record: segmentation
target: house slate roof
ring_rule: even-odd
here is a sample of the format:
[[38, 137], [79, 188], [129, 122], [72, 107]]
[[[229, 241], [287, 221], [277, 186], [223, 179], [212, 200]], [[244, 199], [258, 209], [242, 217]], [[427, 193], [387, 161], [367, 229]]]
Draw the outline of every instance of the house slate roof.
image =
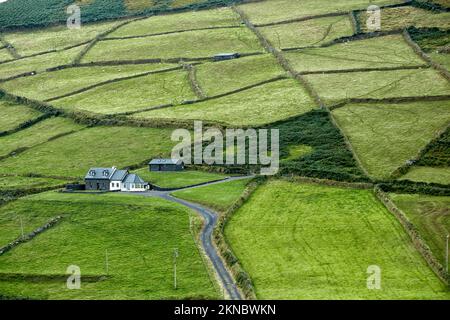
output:
[[128, 171], [126, 170], [116, 170], [111, 177], [110, 181], [123, 181], [124, 177], [125, 178], [128, 173]]
[[127, 183], [142, 184], [146, 184], [146, 182], [141, 178], [138, 175], [134, 174], [128, 174], [124, 181], [122, 182]]
[[[90, 168], [85, 177], [85, 179], [101, 179], [110, 180], [111, 176], [115, 174], [116, 168]], [[106, 176], [102, 173], [106, 172], [109, 174]]]
[[182, 160], [178, 159], [154, 159], [149, 162], [150, 165], [169, 164], [174, 165], [180, 165], [184, 162]]

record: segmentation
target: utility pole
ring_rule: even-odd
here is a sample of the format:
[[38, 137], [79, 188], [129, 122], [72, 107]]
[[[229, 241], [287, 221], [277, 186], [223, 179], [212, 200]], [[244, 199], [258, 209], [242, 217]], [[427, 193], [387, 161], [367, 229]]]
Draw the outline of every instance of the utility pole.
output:
[[446, 266], [445, 266], [447, 274], [448, 274], [449, 270], [449, 241], [450, 235], [447, 235], [446, 240]]
[[21, 231], [21, 237], [24, 238], [24, 234], [23, 221], [21, 216], [20, 215], [20, 219]]
[[177, 290], [177, 259], [179, 254], [178, 253], [178, 249], [176, 249], [178, 248], [174, 249], [174, 261], [173, 259], [174, 267], [174, 289]]
[[108, 251], [106, 248], [105, 253], [105, 263], [106, 273], [108, 276], [109, 272], [109, 266], [108, 255]]

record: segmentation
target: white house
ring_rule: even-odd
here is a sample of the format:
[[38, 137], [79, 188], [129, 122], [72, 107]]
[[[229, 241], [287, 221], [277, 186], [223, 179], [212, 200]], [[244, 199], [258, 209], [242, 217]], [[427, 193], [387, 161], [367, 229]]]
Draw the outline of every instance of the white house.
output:
[[134, 174], [128, 174], [124, 180], [123, 179], [123, 183], [121, 191], [141, 192], [149, 189], [149, 184], [142, 180], [138, 175]]
[[113, 166], [114, 172], [112, 176], [111, 175], [110, 184], [110, 191], [118, 191], [122, 190], [123, 186], [123, 182], [127, 175], [129, 174], [127, 170], [118, 170], [114, 167]]
[[135, 174], [131, 174], [126, 170], [119, 170], [115, 167], [110, 168], [91, 168], [85, 176], [86, 190], [118, 191], [137, 192], [145, 191], [150, 189], [150, 185], [137, 175]]

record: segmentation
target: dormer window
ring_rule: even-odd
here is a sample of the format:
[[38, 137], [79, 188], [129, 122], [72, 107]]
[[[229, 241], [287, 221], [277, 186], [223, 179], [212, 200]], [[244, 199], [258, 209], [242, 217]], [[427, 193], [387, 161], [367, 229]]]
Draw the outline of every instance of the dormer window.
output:
[[95, 170], [90, 170], [89, 173], [90, 176], [95, 176], [96, 174]]
[[103, 172], [103, 176], [108, 177], [109, 175], [109, 170], [104, 170]]

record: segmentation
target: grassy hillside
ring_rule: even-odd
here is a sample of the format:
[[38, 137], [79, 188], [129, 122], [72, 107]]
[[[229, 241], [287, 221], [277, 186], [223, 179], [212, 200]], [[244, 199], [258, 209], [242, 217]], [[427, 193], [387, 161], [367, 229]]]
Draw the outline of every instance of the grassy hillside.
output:
[[[257, 297], [262, 299], [449, 299], [449, 293], [430, 269], [414, 247], [398, 222], [382, 205], [369, 190], [356, 190], [316, 185], [300, 184], [274, 180], [260, 187], [240, 210], [234, 214], [226, 228], [225, 233], [234, 251], [245, 269], [253, 280]], [[371, 264], [381, 267], [381, 290], [369, 290], [366, 285], [367, 269]]]
[[[61, 222], [29, 242], [21, 245], [0, 257], [0, 292], [5, 295], [16, 295], [20, 292], [23, 297], [46, 299], [107, 299], [216, 298], [217, 296], [195, 243], [190, 228], [190, 223], [198, 218], [181, 206], [158, 199], [150, 199], [115, 194], [99, 196], [48, 193], [29, 197], [0, 208], [1, 231], [0, 243], [5, 244], [20, 235], [20, 216], [27, 233], [56, 216], [63, 215]], [[70, 264], [80, 266], [82, 274], [81, 290], [67, 290], [66, 285], [66, 270]], [[175, 247], [180, 252], [177, 261], [178, 289], [173, 289], [173, 254]], [[108, 271], [106, 267], [106, 253], [108, 257]], [[91, 276], [91, 279], [83, 281], [83, 277]]]

